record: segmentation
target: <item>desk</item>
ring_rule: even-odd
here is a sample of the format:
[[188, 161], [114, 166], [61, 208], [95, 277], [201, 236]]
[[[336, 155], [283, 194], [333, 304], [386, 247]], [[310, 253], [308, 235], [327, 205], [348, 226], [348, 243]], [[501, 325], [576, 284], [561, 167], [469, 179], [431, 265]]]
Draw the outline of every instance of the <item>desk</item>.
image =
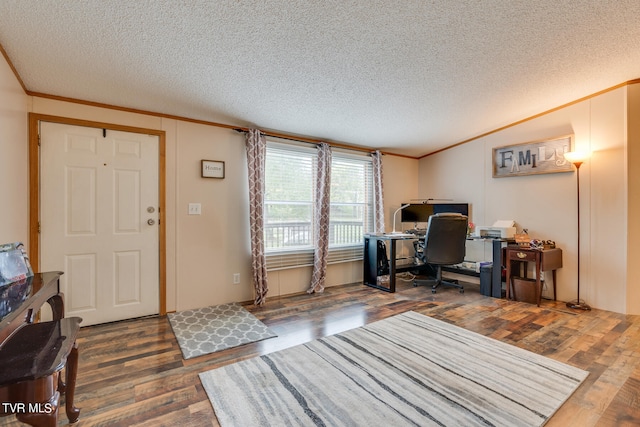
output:
[[[419, 236], [398, 235], [400, 236], [390, 234], [378, 235], [370, 234], [364, 236], [364, 269], [363, 280], [365, 285], [389, 292], [395, 292], [396, 288], [396, 282], [395, 277], [397, 273], [402, 272], [416, 270], [426, 268], [423, 264], [410, 263], [400, 266], [397, 265], [396, 252], [396, 243], [399, 241], [413, 241], [419, 239]], [[389, 287], [382, 286], [378, 282], [379, 275], [377, 270], [378, 250], [378, 241], [388, 242], [389, 251], [388, 262]]]
[[556, 269], [562, 267], [562, 252], [560, 248], [538, 250], [540, 249], [521, 248], [517, 246], [507, 246], [505, 249], [506, 281], [507, 285], [506, 292], [506, 298], [510, 300], [510, 295], [513, 284], [512, 281], [512, 263], [524, 264], [523, 269], [523, 277], [527, 278], [527, 262], [535, 262], [536, 281], [535, 284], [535, 298], [538, 306], [540, 306], [541, 296], [542, 290], [541, 271], [551, 271], [553, 282], [553, 296], [556, 301]]
[[[395, 274], [400, 272], [422, 270], [426, 268], [424, 264], [409, 263], [401, 266], [397, 266], [396, 253], [396, 243], [399, 241], [411, 241], [419, 239], [424, 239], [424, 236], [412, 236], [402, 235], [398, 236], [383, 234], [381, 235], [369, 234], [364, 236], [364, 269], [363, 280], [365, 285], [389, 292], [395, 292], [396, 288]], [[502, 253], [503, 245], [513, 240], [501, 239], [471, 238], [468, 240], [491, 240], [492, 244], [492, 258], [493, 266], [490, 285], [483, 294], [489, 296], [496, 298], [502, 298]], [[378, 255], [377, 250], [377, 245], [378, 241], [389, 242], [389, 287], [382, 286], [378, 283], [377, 264]], [[442, 270], [454, 271], [461, 274], [470, 274], [460, 269], [445, 269]], [[472, 275], [476, 275], [474, 269]]]

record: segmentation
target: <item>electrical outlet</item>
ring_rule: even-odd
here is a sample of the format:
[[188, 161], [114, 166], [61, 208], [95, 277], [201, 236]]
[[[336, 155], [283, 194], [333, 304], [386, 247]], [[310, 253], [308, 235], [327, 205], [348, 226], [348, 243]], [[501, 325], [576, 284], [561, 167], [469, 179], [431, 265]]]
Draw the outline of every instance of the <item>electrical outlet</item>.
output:
[[240, 282], [240, 273], [234, 273], [233, 276], [233, 283], [235, 284], [239, 284]]
[[188, 214], [191, 215], [201, 215], [201, 204], [199, 203], [189, 203], [188, 208]]

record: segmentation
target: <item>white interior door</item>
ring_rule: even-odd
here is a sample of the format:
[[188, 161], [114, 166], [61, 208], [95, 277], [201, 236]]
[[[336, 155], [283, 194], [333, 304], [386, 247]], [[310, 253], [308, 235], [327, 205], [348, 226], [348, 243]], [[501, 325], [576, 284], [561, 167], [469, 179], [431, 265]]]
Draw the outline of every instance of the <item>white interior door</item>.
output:
[[159, 313], [159, 286], [158, 163], [159, 141], [157, 136], [53, 123], [41, 122], [40, 185], [41, 271], [63, 271], [61, 286], [64, 293], [66, 316], [81, 316], [84, 326]]

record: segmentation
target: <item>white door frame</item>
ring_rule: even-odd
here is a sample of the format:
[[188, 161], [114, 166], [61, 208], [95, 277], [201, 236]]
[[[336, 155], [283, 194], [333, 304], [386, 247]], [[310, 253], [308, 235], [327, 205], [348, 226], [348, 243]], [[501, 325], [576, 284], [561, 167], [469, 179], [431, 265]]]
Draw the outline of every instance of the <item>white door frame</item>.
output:
[[167, 311], [166, 306], [166, 181], [165, 151], [166, 135], [165, 131], [127, 126], [69, 118], [33, 113], [29, 113], [29, 253], [30, 261], [35, 272], [40, 272], [40, 232], [39, 228], [40, 208], [40, 176], [39, 147], [40, 143], [39, 122], [50, 122], [62, 124], [88, 127], [151, 135], [157, 136], [159, 144], [158, 150], [159, 210], [159, 315], [165, 315]]

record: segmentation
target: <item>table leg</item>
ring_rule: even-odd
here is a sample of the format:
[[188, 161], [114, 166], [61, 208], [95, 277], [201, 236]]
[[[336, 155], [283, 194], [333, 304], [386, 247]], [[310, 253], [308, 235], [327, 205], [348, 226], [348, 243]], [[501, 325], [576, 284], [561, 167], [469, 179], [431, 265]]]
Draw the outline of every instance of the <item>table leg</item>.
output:
[[541, 275], [541, 257], [540, 253], [537, 253], [536, 256], [535, 266], [536, 270], [536, 297], [537, 305], [539, 308], [541, 301], [542, 287], [542, 283], [540, 275]]
[[509, 253], [507, 250], [506, 254], [506, 258], [505, 262], [506, 266], [506, 299], [510, 301], [511, 280], [511, 262], [509, 258]]
[[391, 238], [390, 242], [389, 269], [389, 280], [390, 292], [396, 292], [396, 281], [395, 277], [396, 273], [396, 240]]
[[77, 343], [74, 342], [74, 345], [67, 359], [66, 372], [66, 392], [65, 396], [66, 408], [66, 413], [70, 423], [74, 423], [79, 419], [80, 409], [76, 408], [74, 404], [75, 387], [76, 383], [78, 359], [78, 350]]
[[59, 320], [64, 318], [64, 304], [63, 295], [60, 293], [53, 296], [47, 301], [51, 308], [52, 312], [53, 320]]

